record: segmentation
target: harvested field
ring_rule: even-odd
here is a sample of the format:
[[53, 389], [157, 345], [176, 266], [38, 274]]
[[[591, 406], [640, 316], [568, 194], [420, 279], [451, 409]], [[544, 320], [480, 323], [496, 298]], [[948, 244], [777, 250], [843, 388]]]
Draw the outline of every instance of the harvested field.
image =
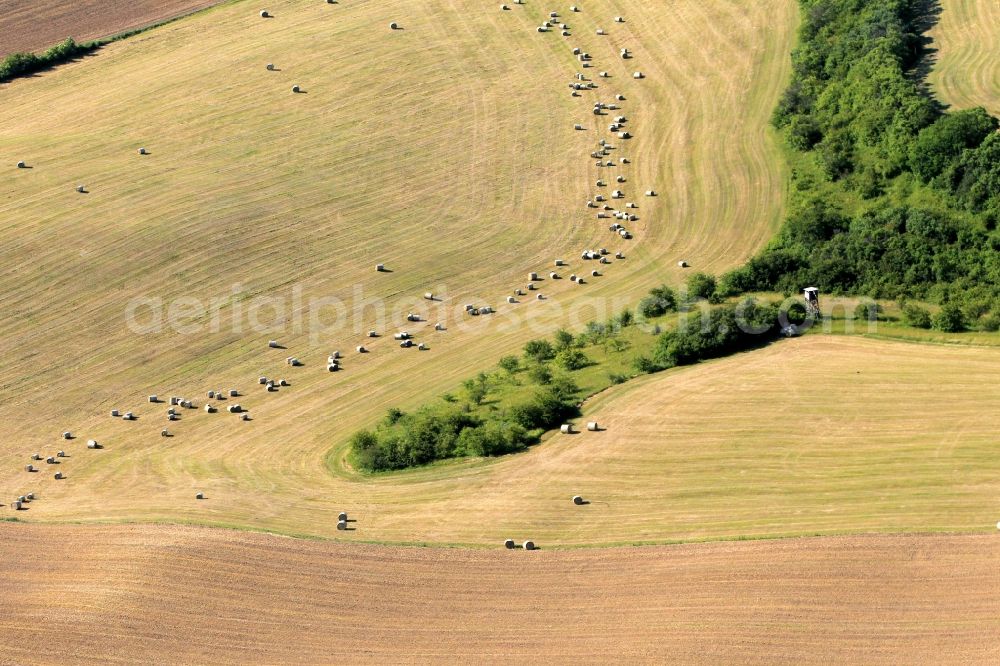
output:
[[933, 48], [937, 49], [936, 64], [930, 76], [930, 82], [938, 98], [945, 103], [961, 109], [983, 106], [995, 115], [1000, 115], [1000, 4], [993, 0], [942, 0], [940, 20], [930, 35], [934, 38]]
[[1000, 629], [1000, 539], [995, 536], [871, 536], [536, 553], [350, 546], [204, 528], [1, 525], [0, 555], [5, 571], [0, 588], [6, 611], [0, 617], [0, 661], [18, 663], [375, 663], [454, 660], [481, 661], [737, 663], [802, 664], [995, 663], [1000, 653], [995, 637]]
[[221, 0], [79, 0], [75, 2], [57, 2], [53, 0], [5, 0], [0, 15], [0, 57], [16, 52], [33, 52], [43, 50], [69, 37], [81, 42], [110, 36], [179, 16], [216, 4]]
[[[0, 151], [10, 166], [0, 204], [0, 290], [8, 316], [0, 320], [5, 352], [0, 358], [0, 498], [26, 482], [22, 459], [68, 428], [107, 445], [101, 453], [67, 459], [65, 483], [45, 482], [48, 500], [31, 511], [33, 519], [189, 520], [327, 533], [332, 503], [354, 498], [386, 516], [379, 498], [407, 507], [398, 516], [435, 515], [442, 490], [452, 503], [464, 489], [433, 486], [410, 497], [409, 483], [330, 476], [326, 453], [395, 404], [406, 409], [448, 389], [533, 338], [617, 313], [662, 280], [682, 280], [678, 254], [699, 269], [719, 271], [739, 263], [769, 238], [781, 218], [786, 176], [766, 122], [787, 77], [797, 11], [794, 1], [685, 0], [671, 5], [598, 0], [576, 18], [573, 39], [534, 32], [543, 10], [530, 4], [505, 12], [462, 0], [312, 3], [277, 0], [267, 6], [275, 18], [263, 20], [248, 2], [226, 4], [102, 49], [94, 57], [5, 85], [0, 118]], [[593, 191], [597, 128], [575, 132], [597, 99], [612, 101], [618, 91], [635, 137], [627, 145], [629, 193], [640, 202], [631, 242], [618, 238], [584, 206]], [[540, 283], [548, 299], [507, 306], [503, 298], [562, 255], [578, 273], [581, 249], [605, 246], [626, 254], [583, 288], [566, 280]], [[225, 411], [184, 413], [161, 438], [167, 415], [145, 396], [204, 396], [209, 388], [256, 389], [241, 402], [253, 419], [238, 423]], [[127, 326], [126, 312], [133, 299], [149, 299], [185, 312], [190, 298], [220, 313], [218, 329], [210, 310], [140, 334]], [[587, 49], [611, 75], [598, 90], [573, 99], [567, 86], [578, 69], [571, 45]], [[451, 526], [417, 521], [367, 533], [366, 538], [448, 539]], [[388, 336], [368, 340], [363, 331], [393, 332], [404, 324], [430, 351], [400, 350]], [[333, 349], [352, 350], [362, 343], [371, 351], [346, 358], [341, 371], [329, 373], [323, 361]], [[494, 305], [499, 313], [473, 320], [455, 312], [466, 302]], [[250, 305], [259, 297], [279, 299], [282, 310], [256, 310], [261, 328], [249, 324]], [[259, 376], [289, 378], [291, 385], [271, 394], [255, 385]], [[632, 17], [599, 38], [593, 29], [617, 13]], [[309, 309], [311, 298], [338, 298], [345, 311]], [[136, 412], [134, 423], [106, 416], [113, 407]], [[427, 322], [402, 322], [408, 310], [427, 314]], [[291, 369], [283, 360], [291, 354], [305, 364]], [[267, 349], [278, 338], [288, 352]], [[212, 498], [195, 505], [198, 489]], [[635, 59], [619, 58], [627, 44]]]
[[[36, 482], [21, 471], [7, 482], [2, 498], [34, 489], [44, 491], [25, 516], [32, 520], [177, 520], [236, 525], [357, 540], [501, 545], [505, 538], [534, 539], [543, 547], [873, 531], [992, 531], [1000, 516], [1000, 479], [995, 462], [996, 433], [1000, 430], [1000, 349], [920, 345], [842, 337], [807, 336], [754, 352], [640, 379], [610, 390], [588, 403], [579, 425], [596, 420], [606, 431], [554, 436], [529, 452], [491, 461], [468, 461], [372, 478], [355, 476], [338, 465], [332, 477], [321, 459], [327, 443], [292, 439], [277, 448], [281, 430], [258, 444], [237, 435], [187, 443], [180, 433], [164, 444], [157, 429], [136, 445], [77, 455], [66, 464], [70, 483]], [[336, 515], [344, 509], [358, 520], [355, 531], [337, 532]], [[250, 426], [281, 416], [271, 406], [261, 406]], [[593, 503], [575, 507], [572, 496], [582, 495]], [[192, 499], [196, 490], [207, 492], [206, 502]], [[173, 430], [189, 425], [186, 417]]]

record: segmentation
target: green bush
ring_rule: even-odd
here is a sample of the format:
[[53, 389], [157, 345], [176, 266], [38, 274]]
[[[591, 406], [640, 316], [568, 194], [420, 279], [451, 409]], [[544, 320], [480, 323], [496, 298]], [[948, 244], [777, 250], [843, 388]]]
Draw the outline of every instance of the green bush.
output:
[[534, 383], [541, 385], [547, 385], [551, 383], [553, 378], [552, 372], [546, 364], [539, 364], [532, 367], [528, 370], [528, 378]]
[[556, 355], [555, 362], [566, 370], [573, 371], [584, 368], [591, 364], [590, 359], [581, 351], [577, 349], [564, 349]]
[[477, 378], [464, 381], [463, 386], [466, 392], [468, 400], [475, 405], [480, 405], [488, 394], [488, 387], [485, 375], [481, 373]]
[[619, 385], [624, 383], [629, 380], [628, 376], [623, 374], [611, 372], [608, 375], [609, 380], [612, 385]]
[[712, 299], [715, 294], [717, 286], [716, 277], [704, 273], [698, 272], [690, 276], [687, 281], [687, 290], [689, 299]]
[[949, 302], [943, 305], [937, 314], [935, 314], [932, 321], [933, 328], [940, 331], [953, 333], [962, 331], [966, 329], [964, 318], [961, 309], [957, 304]]
[[906, 304], [903, 309], [904, 322], [913, 327], [924, 329], [930, 329], [932, 322], [930, 312], [926, 309], [914, 304]]
[[505, 371], [509, 374], [512, 375], [516, 373], [520, 370], [520, 360], [515, 356], [503, 356], [498, 363], [498, 367]]
[[532, 340], [525, 344], [523, 351], [525, 357], [537, 363], [541, 363], [554, 358], [556, 352], [552, 344], [545, 340]]
[[[958, 199], [965, 209], [978, 212], [988, 212], [997, 210], [1000, 205], [1000, 134], [991, 134], [977, 149], [964, 151], [943, 176], [948, 188]], [[991, 228], [996, 229], [995, 222]]]
[[998, 121], [983, 108], [959, 111], [940, 117], [934, 124], [922, 129], [911, 147], [910, 164], [915, 174], [925, 181], [929, 181], [944, 172], [947, 167], [967, 149], [976, 148], [989, 136], [998, 130]]
[[642, 317], [647, 319], [660, 317], [669, 312], [676, 310], [677, 306], [677, 298], [676, 293], [668, 286], [664, 285], [659, 287], [652, 289], [647, 297], [643, 298], [639, 303], [638, 310]]
[[650, 357], [642, 355], [635, 358], [633, 362], [634, 367], [639, 373], [646, 374], [650, 374], [663, 369], [658, 367]]
[[788, 132], [788, 138], [791, 145], [798, 150], [805, 152], [813, 149], [823, 138], [822, 132], [817, 121], [813, 118], [809, 116], [797, 116], [789, 123]]
[[497, 456], [522, 450], [537, 441], [539, 434], [578, 414], [579, 387], [568, 377], [553, 378], [545, 365], [536, 365], [528, 373], [538, 372], [540, 368], [548, 373], [547, 384], [537, 387], [526, 397], [522, 397], [505, 407], [492, 404], [482, 408], [476, 407], [493, 385], [489, 382], [504, 381], [494, 375], [483, 373], [463, 383], [466, 390], [474, 394], [469, 403], [457, 404], [443, 400], [408, 413], [395, 408], [390, 409], [374, 429], [354, 432], [349, 439], [353, 463], [360, 469], [373, 472], [402, 469], [460, 456]]
[[980, 325], [983, 331], [994, 332], [1000, 330], [1000, 314], [991, 314], [982, 318]]
[[857, 305], [854, 311], [854, 317], [856, 320], [869, 321], [876, 321], [879, 319], [879, 315], [884, 311], [880, 304], [872, 302], [866, 303], [862, 302]]
[[559, 329], [554, 335], [554, 347], [557, 352], [570, 348], [574, 345], [574, 336], [569, 332], [564, 329]]
[[664, 369], [691, 364], [702, 360], [726, 355], [765, 344], [778, 337], [780, 330], [778, 307], [771, 305], [761, 305], [749, 299], [735, 306], [731, 305], [715, 308], [705, 317], [700, 317], [660, 336], [649, 363], [641, 371], [650, 372], [649, 368]]
[[479, 426], [463, 429], [458, 436], [456, 452], [458, 455], [473, 456], [497, 456], [515, 452], [523, 449], [527, 445], [528, 435], [527, 430], [522, 426], [516, 423], [491, 421]]

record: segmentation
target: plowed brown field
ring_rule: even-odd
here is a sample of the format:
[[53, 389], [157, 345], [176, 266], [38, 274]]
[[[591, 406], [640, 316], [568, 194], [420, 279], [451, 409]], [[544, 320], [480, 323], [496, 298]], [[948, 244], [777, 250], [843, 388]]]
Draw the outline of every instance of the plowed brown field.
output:
[[32, 52], [42, 50], [68, 37], [81, 41], [105, 37], [175, 17], [215, 4], [220, 0], [81, 0], [69, 3], [52, 0], [5, 0], [0, 15], [0, 57], [16, 52]]
[[1000, 651], [995, 638], [1000, 629], [1000, 539], [995, 536], [870, 536], [551, 552], [400, 548], [299, 540], [209, 528], [138, 526], [33, 526], [9, 524], [0, 527], [0, 599], [0, 663], [338, 663], [452, 660], [474, 661], [740, 663], [997, 663]]

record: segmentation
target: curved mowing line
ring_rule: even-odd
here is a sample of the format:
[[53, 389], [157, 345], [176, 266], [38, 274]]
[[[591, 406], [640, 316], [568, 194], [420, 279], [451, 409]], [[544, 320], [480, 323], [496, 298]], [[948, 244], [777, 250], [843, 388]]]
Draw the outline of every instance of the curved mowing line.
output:
[[933, 47], [938, 49], [937, 62], [930, 76], [930, 82], [938, 97], [945, 103], [961, 109], [984, 105], [993, 114], [1000, 114], [1000, 4], [990, 0], [943, 0], [940, 21], [931, 33], [934, 39]]

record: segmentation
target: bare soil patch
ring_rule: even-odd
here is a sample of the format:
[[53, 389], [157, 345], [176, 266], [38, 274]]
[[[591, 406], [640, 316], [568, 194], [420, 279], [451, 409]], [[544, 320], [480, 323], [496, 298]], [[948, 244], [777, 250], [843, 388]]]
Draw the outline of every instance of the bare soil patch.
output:
[[995, 536], [870, 536], [698, 544], [669, 547], [532, 552], [497, 550], [397, 548], [301, 540], [207, 528], [148, 526], [44, 526], [5, 524], [0, 527], [0, 593], [5, 609], [0, 618], [0, 663], [293, 663], [535, 660], [540, 661], [716, 663], [996, 663], [1000, 650], [995, 638], [1000, 628], [1000, 540]]

